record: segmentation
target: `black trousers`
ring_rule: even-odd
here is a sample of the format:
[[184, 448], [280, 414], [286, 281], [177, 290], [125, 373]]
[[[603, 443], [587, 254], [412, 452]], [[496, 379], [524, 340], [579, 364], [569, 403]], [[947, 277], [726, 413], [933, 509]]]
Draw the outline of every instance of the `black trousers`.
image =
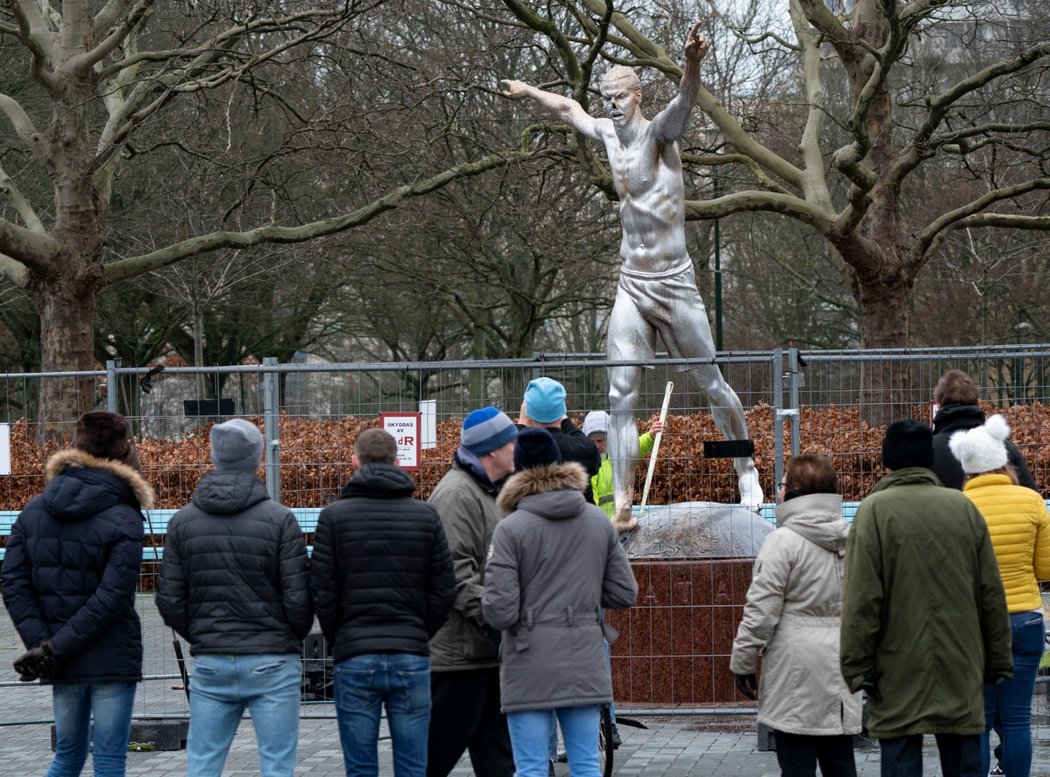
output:
[[465, 751], [469, 751], [471, 763], [476, 777], [513, 777], [515, 770], [512, 749], [505, 716], [500, 710], [499, 669], [440, 672], [431, 671], [431, 717], [428, 738], [428, 754], [427, 777], [447, 777]]
[[794, 734], [774, 730], [774, 735], [777, 759], [783, 777], [815, 777], [818, 763], [822, 777], [856, 777], [856, 771], [852, 735], [840, 735], [818, 736]]
[[[985, 777], [982, 766], [980, 735], [935, 734], [943, 777]], [[903, 737], [879, 740], [881, 753], [881, 777], [909, 777], [922, 774], [922, 750], [923, 736], [918, 734]]]

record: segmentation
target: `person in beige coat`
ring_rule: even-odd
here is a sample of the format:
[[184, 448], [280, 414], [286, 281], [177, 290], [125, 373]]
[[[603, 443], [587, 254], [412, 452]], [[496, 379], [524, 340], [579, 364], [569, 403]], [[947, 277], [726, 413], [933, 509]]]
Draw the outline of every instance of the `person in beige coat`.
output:
[[763, 655], [758, 720], [773, 729], [778, 761], [783, 777], [814, 775], [818, 762], [823, 777], [855, 777], [852, 735], [861, 732], [861, 695], [850, 693], [839, 671], [839, 633], [844, 555], [849, 526], [842, 518], [835, 471], [827, 456], [805, 453], [789, 461], [781, 487], [781, 503], [776, 507], [777, 529], [767, 537], [757, 557], [741, 623], [734, 642], [730, 665], [739, 690], [754, 699], [758, 656]]

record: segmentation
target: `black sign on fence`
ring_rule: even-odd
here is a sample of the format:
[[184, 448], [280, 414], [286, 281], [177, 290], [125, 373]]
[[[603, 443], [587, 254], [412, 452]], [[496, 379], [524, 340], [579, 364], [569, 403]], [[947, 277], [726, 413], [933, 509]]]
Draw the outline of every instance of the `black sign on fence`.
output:
[[219, 417], [235, 415], [235, 403], [233, 398], [220, 398], [222, 399], [183, 400], [184, 413], [186, 417]]

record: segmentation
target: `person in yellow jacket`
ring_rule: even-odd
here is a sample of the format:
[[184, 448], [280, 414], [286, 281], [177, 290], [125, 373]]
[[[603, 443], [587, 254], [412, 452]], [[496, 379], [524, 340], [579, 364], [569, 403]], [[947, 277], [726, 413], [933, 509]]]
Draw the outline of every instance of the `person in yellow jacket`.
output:
[[1010, 427], [1001, 415], [992, 415], [983, 425], [952, 434], [948, 446], [967, 476], [962, 491], [976, 506], [986, 521], [1003, 584], [1011, 625], [1013, 676], [984, 688], [986, 731], [983, 740], [983, 774], [989, 774], [988, 729], [995, 719], [1002, 743], [1002, 769], [1009, 777], [1029, 777], [1032, 758], [1031, 706], [1037, 670], [1045, 645], [1043, 604], [1038, 581], [1050, 579], [1050, 515], [1040, 493], [1018, 484], [1017, 472], [1008, 461], [1007, 439]]
[[[599, 470], [591, 479], [591, 483], [594, 501], [612, 520], [615, 516], [615, 509], [612, 464], [607, 447], [607, 437], [611, 414], [605, 411], [591, 411], [585, 416], [582, 432], [594, 442], [599, 451], [601, 459]], [[649, 456], [655, 446], [655, 435], [662, 432], [663, 426], [657, 413], [650, 420], [650, 429], [639, 437], [639, 453], [642, 458]]]

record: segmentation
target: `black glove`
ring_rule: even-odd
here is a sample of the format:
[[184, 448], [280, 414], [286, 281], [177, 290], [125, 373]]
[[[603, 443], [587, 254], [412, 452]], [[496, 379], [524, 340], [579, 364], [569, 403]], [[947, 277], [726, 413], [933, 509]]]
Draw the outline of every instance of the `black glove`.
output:
[[19, 680], [23, 682], [30, 682], [38, 679], [39, 675], [37, 668], [37, 655], [41, 652], [41, 648], [34, 648], [18, 657], [13, 663], [13, 667], [19, 676]]
[[756, 677], [755, 673], [743, 674], [734, 673], [734, 677], [736, 688], [746, 697], [753, 700], [757, 698], [756, 694], [757, 686]]
[[876, 669], [871, 669], [864, 677], [860, 685], [861, 690], [865, 691], [868, 697], [875, 701], [881, 701], [881, 695], [878, 688], [878, 683], [881, 673]]
[[983, 681], [985, 685], [998, 685], [1007, 679], [1005, 675], [994, 673], [984, 675]]
[[[26, 681], [39, 678], [48, 679], [54, 679], [64, 667], [54, 655], [50, 642], [46, 641], [31, 649], [15, 662], [15, 668], [22, 675], [21, 679]], [[19, 664], [30, 670], [28, 674], [19, 669]]]
[[54, 654], [50, 641], [44, 641], [38, 647], [43, 651], [43, 655], [37, 662], [37, 671], [41, 678], [48, 679], [54, 679], [65, 667], [65, 663], [59, 660]]

